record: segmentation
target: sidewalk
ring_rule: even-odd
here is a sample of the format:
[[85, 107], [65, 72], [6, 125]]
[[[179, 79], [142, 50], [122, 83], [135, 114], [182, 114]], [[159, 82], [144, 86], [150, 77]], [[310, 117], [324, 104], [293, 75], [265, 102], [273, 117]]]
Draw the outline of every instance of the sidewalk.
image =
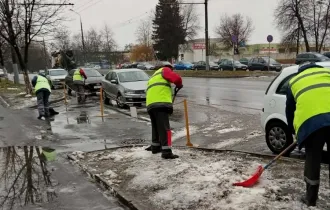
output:
[[115, 199], [110, 195], [106, 197], [102, 191], [83, 174], [81, 172], [78, 168], [70, 164], [67, 159], [65, 159], [59, 156], [56, 162], [50, 164], [49, 166], [55, 170], [52, 173], [52, 179], [59, 183], [55, 188], [55, 191], [57, 195], [53, 200], [47, 203], [43, 203], [36, 206], [34, 205], [26, 206], [19, 209], [26, 210], [94, 210], [124, 210], [128, 208], [124, 207]]

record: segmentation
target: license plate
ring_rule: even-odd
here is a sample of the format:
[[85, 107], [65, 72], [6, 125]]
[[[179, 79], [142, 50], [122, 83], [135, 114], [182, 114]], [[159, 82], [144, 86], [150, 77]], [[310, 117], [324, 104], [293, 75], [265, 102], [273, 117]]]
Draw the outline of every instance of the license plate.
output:
[[94, 89], [98, 89], [102, 87], [100, 86], [94, 86]]

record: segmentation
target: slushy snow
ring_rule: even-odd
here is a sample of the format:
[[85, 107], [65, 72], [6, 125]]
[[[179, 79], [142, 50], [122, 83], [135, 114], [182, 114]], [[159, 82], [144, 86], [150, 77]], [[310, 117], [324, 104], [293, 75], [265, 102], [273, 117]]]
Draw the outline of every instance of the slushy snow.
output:
[[[258, 184], [251, 188], [233, 187], [233, 183], [248, 179], [255, 171], [260, 164], [264, 164], [268, 161], [246, 155], [226, 152], [222, 153], [212, 153], [189, 149], [174, 149], [174, 153], [180, 155], [180, 159], [170, 160], [163, 160], [159, 155], [155, 155], [140, 148], [128, 148], [87, 153], [81, 163], [90, 170], [96, 170], [96, 174], [101, 174], [114, 186], [134, 197], [135, 201], [142, 201], [147, 208], [144, 210], [177, 210], [181, 209], [202, 210], [246, 210], [281, 209], [294, 210], [309, 209], [299, 201], [299, 197], [304, 194], [305, 186], [302, 177], [304, 165], [293, 162], [281, 162], [278, 167], [276, 165], [264, 172]], [[330, 191], [325, 189], [325, 185], [321, 185], [319, 202], [322, 207], [313, 209], [329, 209], [327, 202]], [[322, 170], [323, 181], [327, 179], [327, 170]]]

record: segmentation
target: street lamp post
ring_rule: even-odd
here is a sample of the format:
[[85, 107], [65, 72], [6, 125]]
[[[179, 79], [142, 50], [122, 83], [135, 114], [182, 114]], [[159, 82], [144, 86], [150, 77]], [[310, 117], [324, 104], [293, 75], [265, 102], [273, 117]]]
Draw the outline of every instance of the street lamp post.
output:
[[82, 44], [83, 52], [84, 62], [86, 61], [85, 54], [85, 46], [84, 37], [83, 28], [81, 15], [77, 12], [72, 9], [69, 10], [73, 12], [78, 15], [79, 15], [80, 19], [81, 36], [82, 40]]

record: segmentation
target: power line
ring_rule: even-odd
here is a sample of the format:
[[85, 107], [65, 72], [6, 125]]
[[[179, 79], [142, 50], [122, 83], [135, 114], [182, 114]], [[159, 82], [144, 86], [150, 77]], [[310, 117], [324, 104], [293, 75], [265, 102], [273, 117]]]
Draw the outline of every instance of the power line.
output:
[[74, 9], [77, 10], [78, 10], [93, 2], [94, 1], [96, 0], [90, 0], [85, 2], [81, 5], [80, 6], [76, 6], [78, 7]]
[[90, 8], [98, 3], [99, 3], [104, 0], [99, 0], [95, 2], [87, 7], [82, 9], [83, 10], [81, 10], [77, 12], [81, 12], [89, 8]]
[[[123, 26], [130, 24], [134, 21], [139, 20], [139, 18], [151, 12], [149, 11], [147, 12], [145, 12], [137, 16], [131, 18], [127, 20], [120, 23], [118, 23], [112, 26], [112, 27]], [[128, 24], [125, 24], [126, 23]], [[125, 25], [122, 25], [123, 24]]]

